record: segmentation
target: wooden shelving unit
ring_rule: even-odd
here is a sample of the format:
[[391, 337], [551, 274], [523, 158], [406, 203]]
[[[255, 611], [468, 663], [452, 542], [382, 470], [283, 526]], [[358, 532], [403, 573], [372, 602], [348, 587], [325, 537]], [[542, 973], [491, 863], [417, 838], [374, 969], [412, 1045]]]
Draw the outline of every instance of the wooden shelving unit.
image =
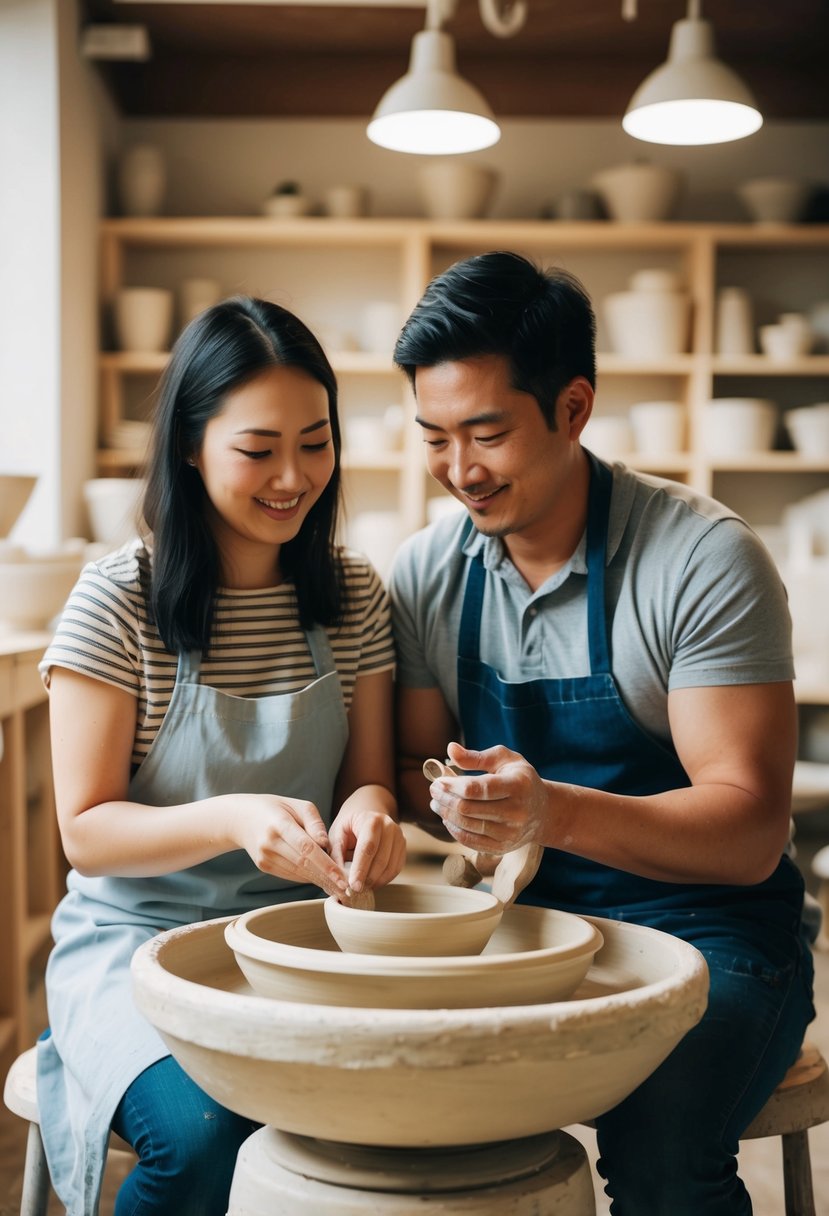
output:
[[[336, 219], [199, 218], [107, 219], [101, 226], [101, 291], [104, 317], [118, 288], [123, 285], [175, 287], [179, 278], [201, 274], [219, 278], [226, 290], [264, 294], [295, 309], [317, 331], [351, 332], [363, 306], [375, 297], [397, 301], [402, 322], [432, 276], [460, 258], [491, 249], [514, 249], [544, 264], [560, 264], [578, 275], [590, 291], [599, 319], [597, 414], [624, 413], [633, 400], [667, 399], [684, 401], [689, 421], [686, 451], [623, 457], [642, 471], [674, 478], [722, 499], [754, 523], [773, 524], [781, 503], [829, 486], [829, 461], [782, 449], [723, 460], [705, 452], [704, 423], [706, 401], [719, 396], [768, 396], [782, 407], [829, 399], [829, 354], [821, 352], [782, 364], [759, 354], [730, 359], [714, 352], [716, 300], [720, 286], [746, 285], [755, 299], [757, 324], [774, 319], [780, 311], [804, 310], [829, 294], [829, 227], [696, 224], [635, 225], [533, 221], [440, 222], [399, 219]], [[693, 300], [689, 351], [663, 359], [636, 362], [609, 351], [602, 320], [603, 296], [626, 287], [632, 272], [655, 265], [679, 272]], [[423, 525], [431, 492], [417, 427], [408, 423], [400, 452], [344, 452], [344, 482], [347, 499], [397, 512], [403, 535]], [[127, 475], [140, 470], [143, 452], [105, 445], [106, 434], [124, 417], [147, 416], [153, 385], [167, 362], [167, 354], [135, 354], [104, 349], [100, 357], [100, 431], [99, 470], [102, 475]], [[380, 411], [384, 403], [403, 403], [410, 419], [414, 409], [406, 384], [387, 356], [328, 342], [329, 354], [340, 383], [342, 413]], [[829, 689], [808, 692], [809, 699], [829, 701]], [[129, 392], [139, 400], [130, 413]]]
[[0, 759], [0, 920], [4, 926], [0, 941], [0, 1061], [5, 1072], [15, 1054], [31, 1045], [28, 1009], [30, 970], [50, 942], [50, 917], [63, 891], [66, 869], [61, 852], [54, 806], [50, 757], [47, 697], [36, 668], [49, 639], [45, 634], [0, 637], [0, 730], [2, 734], [2, 755]]

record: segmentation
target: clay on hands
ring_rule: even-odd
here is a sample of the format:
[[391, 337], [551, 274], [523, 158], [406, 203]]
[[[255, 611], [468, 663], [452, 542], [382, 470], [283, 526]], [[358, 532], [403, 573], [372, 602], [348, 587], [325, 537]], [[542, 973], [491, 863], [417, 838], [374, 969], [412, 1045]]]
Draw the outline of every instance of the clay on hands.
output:
[[[446, 858], [443, 865], [443, 875], [451, 886], [475, 887], [485, 874], [492, 874], [491, 892], [506, 906], [510, 905], [537, 873], [543, 854], [543, 847], [529, 843], [501, 856], [493, 868], [493, 855], [477, 852], [470, 858], [464, 855], [454, 855]], [[430, 782], [440, 777], [452, 777], [461, 775], [461, 770], [454, 766], [434, 759], [429, 759], [424, 762], [422, 769], [424, 775]]]

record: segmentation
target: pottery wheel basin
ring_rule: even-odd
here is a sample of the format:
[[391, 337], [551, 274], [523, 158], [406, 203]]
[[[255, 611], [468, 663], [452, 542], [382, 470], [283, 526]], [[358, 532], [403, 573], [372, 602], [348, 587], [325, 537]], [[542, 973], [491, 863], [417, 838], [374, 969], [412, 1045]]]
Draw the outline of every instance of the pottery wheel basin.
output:
[[[422, 1147], [486, 1143], [538, 1134], [591, 1118], [618, 1103], [658, 1066], [705, 1011], [709, 978], [703, 956], [692, 946], [657, 930], [595, 918], [604, 942], [580, 987], [570, 1000], [523, 1006], [497, 1006], [461, 1009], [377, 1009], [313, 1004], [264, 998], [251, 990], [224, 938], [229, 917], [164, 932], [137, 950], [132, 963], [136, 1002], [188, 1074], [218, 1101], [247, 1117], [283, 1130], [322, 1139], [377, 1146]], [[510, 908], [497, 932], [516, 914], [543, 909]]]
[[[226, 926], [225, 936], [244, 975], [257, 993], [282, 1000], [374, 1008], [447, 1008], [538, 1003], [561, 999], [572, 994], [585, 976], [602, 941], [601, 932], [587, 920], [564, 912], [523, 906], [511, 908], [504, 916], [496, 900], [495, 931], [488, 927], [483, 936], [491, 935], [483, 953], [454, 956], [367, 955], [340, 951], [332, 937], [328, 922], [332, 901], [315, 900], [284, 904], [248, 912]], [[356, 914], [365, 924], [380, 926], [379, 939], [384, 938], [382, 914], [365, 911]], [[336, 912], [355, 913], [338, 905]], [[471, 930], [480, 929], [480, 922], [472, 922]]]

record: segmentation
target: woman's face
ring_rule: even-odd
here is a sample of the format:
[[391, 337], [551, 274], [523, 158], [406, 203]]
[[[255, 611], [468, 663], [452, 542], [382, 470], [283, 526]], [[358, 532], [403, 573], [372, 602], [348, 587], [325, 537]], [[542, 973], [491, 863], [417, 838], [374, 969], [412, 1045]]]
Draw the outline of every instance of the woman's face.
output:
[[267, 586], [276, 581], [279, 547], [296, 537], [313, 504], [318, 500], [334, 472], [335, 460], [327, 390], [303, 369], [273, 366], [226, 395], [224, 407], [206, 426], [202, 447], [195, 460], [209, 500], [209, 520], [221, 554], [223, 582], [232, 586]]

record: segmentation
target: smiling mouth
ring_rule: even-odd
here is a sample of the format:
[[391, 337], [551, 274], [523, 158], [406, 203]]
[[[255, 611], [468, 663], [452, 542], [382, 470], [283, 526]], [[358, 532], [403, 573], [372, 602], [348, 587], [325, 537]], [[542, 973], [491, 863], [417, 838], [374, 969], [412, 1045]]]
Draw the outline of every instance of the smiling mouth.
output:
[[285, 500], [268, 500], [261, 498], [256, 498], [255, 501], [270, 510], [283, 511], [287, 511], [291, 510], [298, 505], [301, 495]]
[[485, 494], [472, 494], [468, 492], [461, 491], [464, 500], [473, 510], [478, 509], [482, 509], [494, 500], [493, 499], [505, 489], [505, 486], [500, 486]]

